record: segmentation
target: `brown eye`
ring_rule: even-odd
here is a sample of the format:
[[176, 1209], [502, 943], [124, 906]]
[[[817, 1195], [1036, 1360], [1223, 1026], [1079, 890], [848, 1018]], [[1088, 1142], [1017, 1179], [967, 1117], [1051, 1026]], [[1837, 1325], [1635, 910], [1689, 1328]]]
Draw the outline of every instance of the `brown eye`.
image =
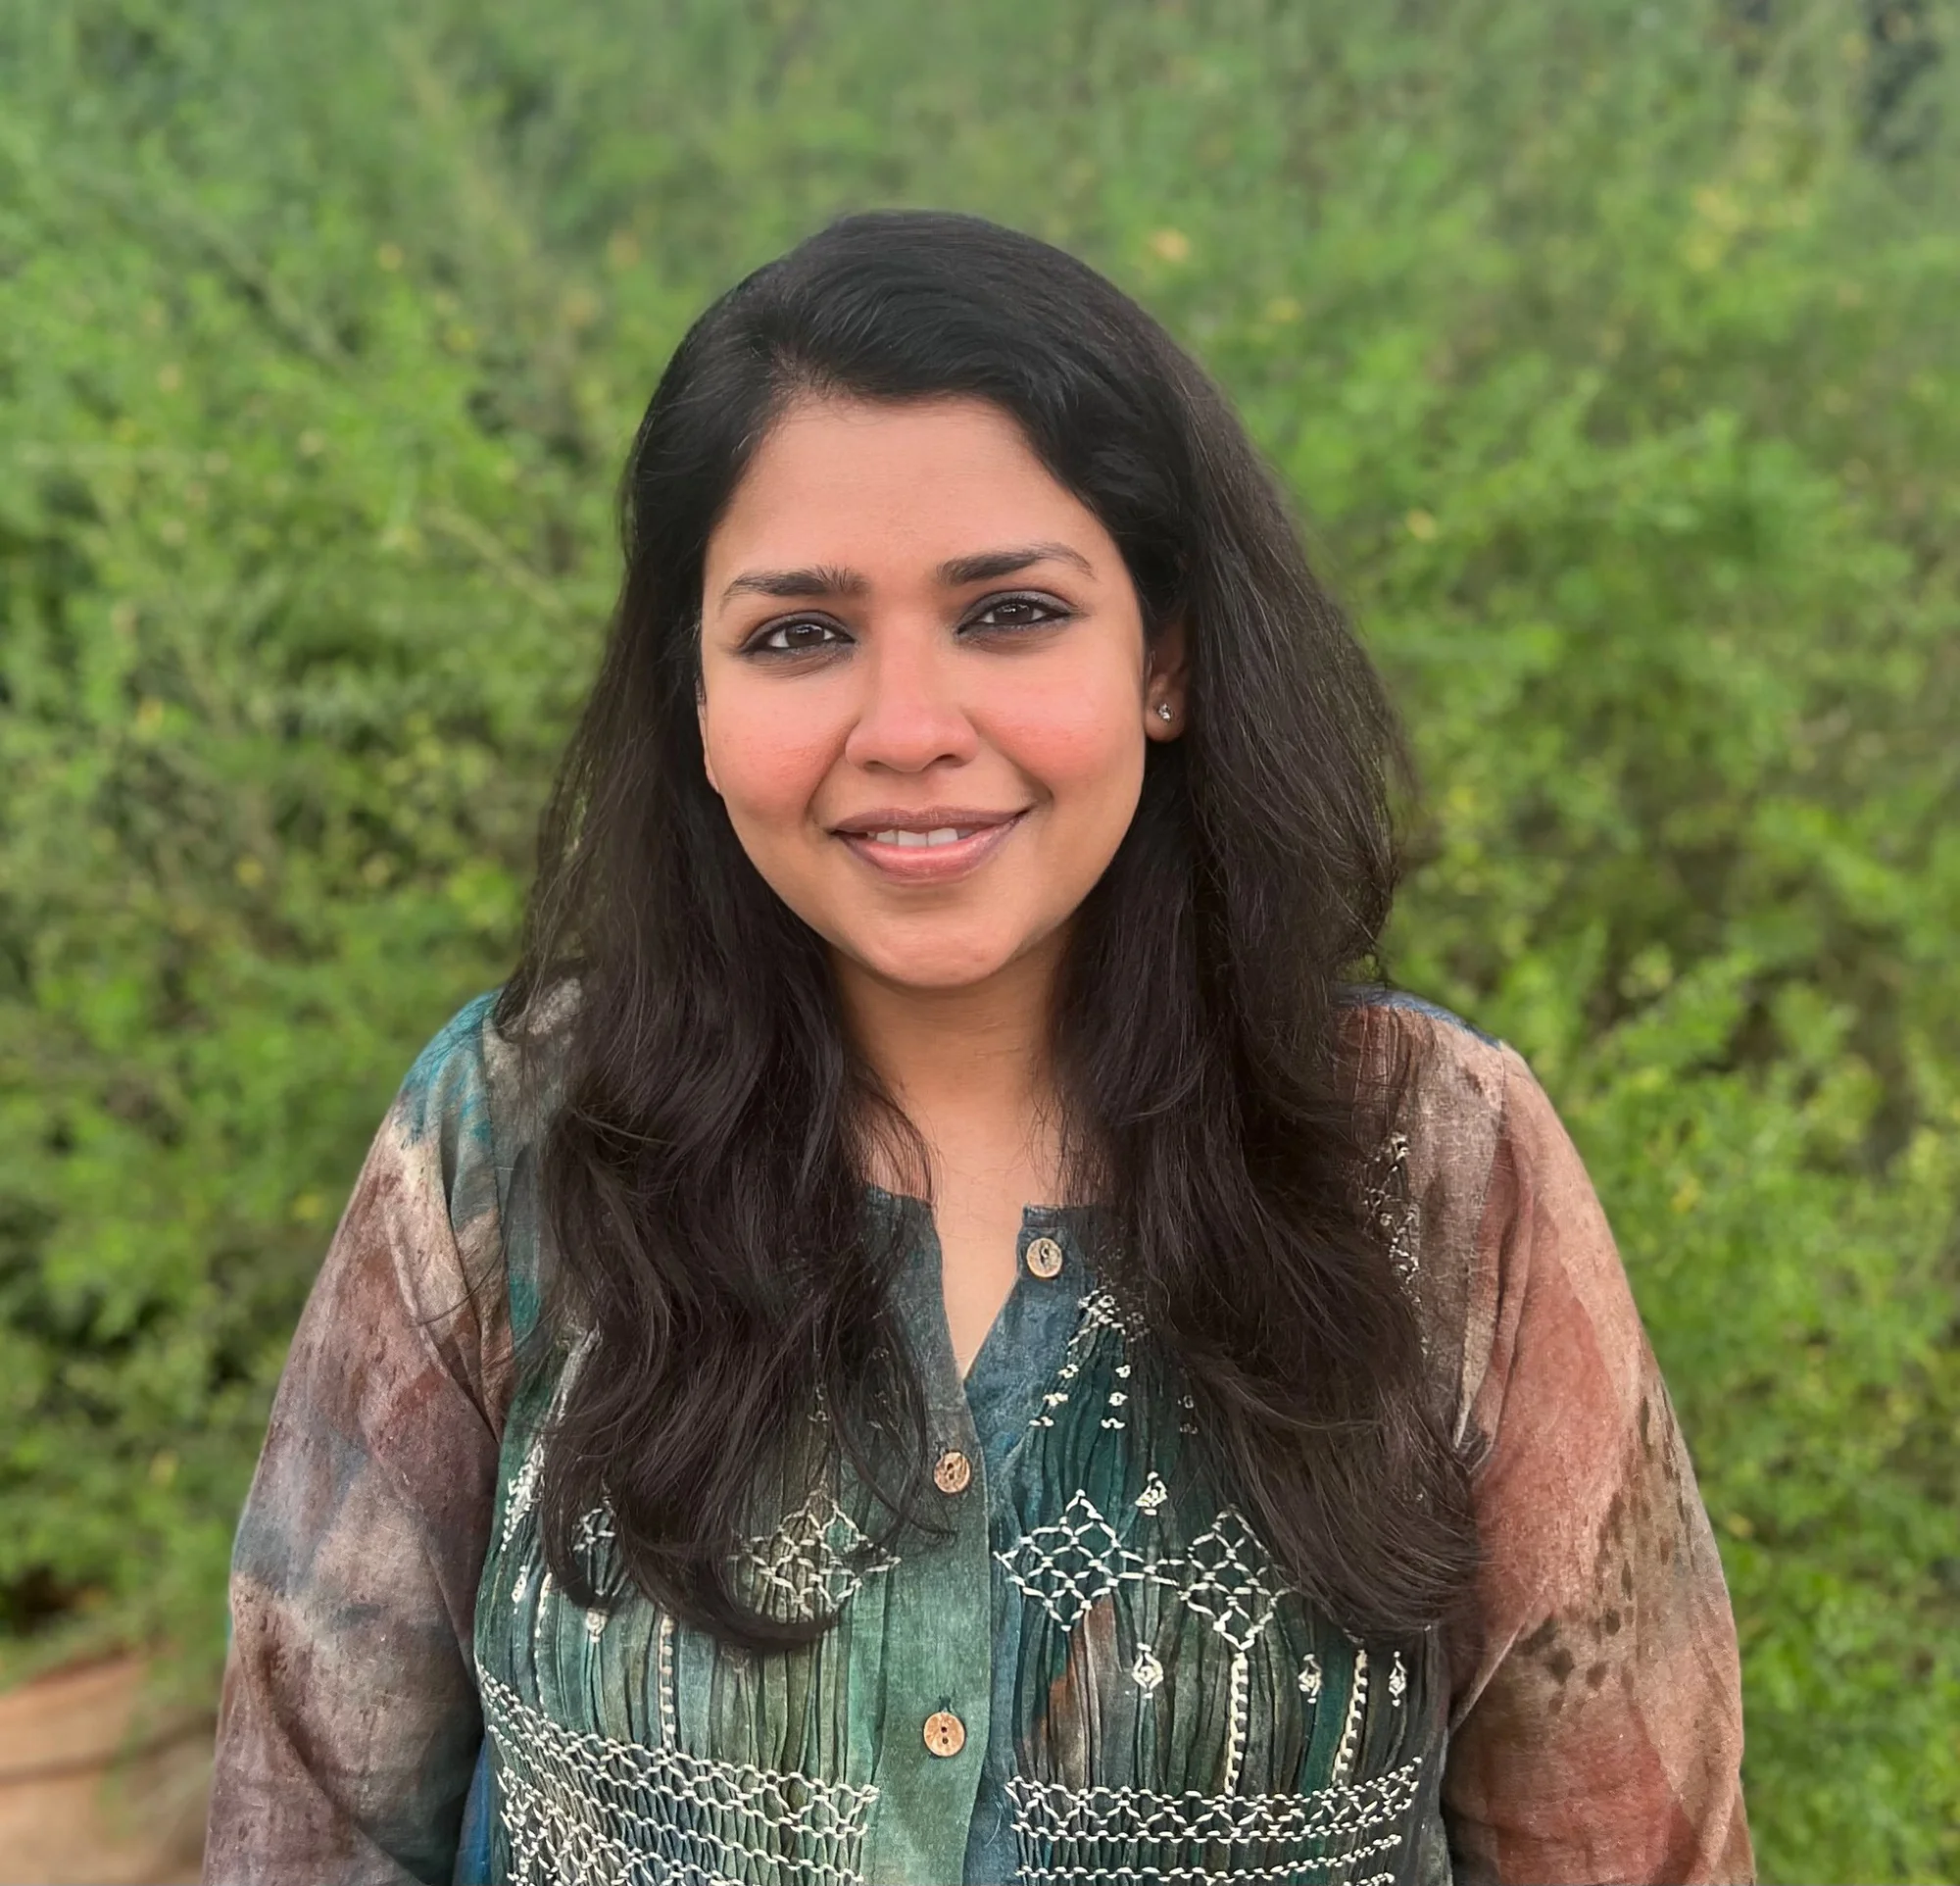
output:
[[1031, 595], [1015, 595], [996, 599], [988, 603], [970, 621], [970, 627], [1008, 629], [1041, 626], [1066, 619], [1067, 611], [1048, 599]]
[[802, 653], [825, 647], [847, 639], [833, 625], [819, 620], [805, 619], [775, 624], [765, 629], [748, 645], [748, 652], [774, 654]]

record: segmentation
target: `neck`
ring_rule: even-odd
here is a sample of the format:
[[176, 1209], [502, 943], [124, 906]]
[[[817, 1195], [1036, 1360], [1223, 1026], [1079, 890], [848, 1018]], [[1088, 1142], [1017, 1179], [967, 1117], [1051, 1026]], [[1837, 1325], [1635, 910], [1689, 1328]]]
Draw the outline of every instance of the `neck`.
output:
[[[1050, 1017], [1063, 939], [1058, 935], [979, 983], [949, 989], [924, 989], [894, 983], [836, 954], [831, 961], [846, 1023], [858, 1050], [927, 1143], [938, 1176], [946, 1169], [942, 1150], [962, 1149], [962, 1155], [1031, 1164], [1047, 1189], [1055, 1182], [1054, 1099], [1049, 1051]], [[914, 1190], [917, 1176], [893, 1170], [888, 1158], [873, 1157], [874, 1176], [901, 1191]]]

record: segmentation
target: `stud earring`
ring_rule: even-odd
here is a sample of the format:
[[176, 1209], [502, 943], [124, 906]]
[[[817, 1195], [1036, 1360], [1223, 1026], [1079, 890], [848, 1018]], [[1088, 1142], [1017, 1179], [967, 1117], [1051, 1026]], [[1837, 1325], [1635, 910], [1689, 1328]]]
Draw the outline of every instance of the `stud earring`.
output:
[[1174, 718], [1173, 710], [1168, 703], [1159, 703], [1156, 707], [1155, 711], [1159, 719], [1166, 723], [1170, 722]]

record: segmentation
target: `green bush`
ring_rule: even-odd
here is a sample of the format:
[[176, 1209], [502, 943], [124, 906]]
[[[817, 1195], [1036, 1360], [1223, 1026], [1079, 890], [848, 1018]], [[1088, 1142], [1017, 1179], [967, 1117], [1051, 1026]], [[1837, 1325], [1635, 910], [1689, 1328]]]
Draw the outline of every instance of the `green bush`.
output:
[[508, 967], [544, 780], [596, 650], [613, 580], [612, 485], [641, 404], [687, 318], [718, 287], [840, 209], [896, 200], [972, 207], [1074, 246], [1146, 299], [1212, 365], [1290, 483], [1409, 712], [1429, 788], [1396, 943], [1397, 973], [1516, 1042], [1559, 1100], [1614, 1218], [1721, 1534], [1745, 1650], [1752, 1814], [1767, 1878], [1938, 1880], [1960, 1870], [1960, 177], [1951, 6], [1398, 0], [1378, 8], [877, 0], [434, 0], [409, 12], [370, 0], [18, 0], [0, 26], [0, 1649], [14, 1671], [105, 1638], [172, 1643], [201, 1683], [222, 1639], [222, 1562], [285, 1339], [368, 1137], [420, 1041]]

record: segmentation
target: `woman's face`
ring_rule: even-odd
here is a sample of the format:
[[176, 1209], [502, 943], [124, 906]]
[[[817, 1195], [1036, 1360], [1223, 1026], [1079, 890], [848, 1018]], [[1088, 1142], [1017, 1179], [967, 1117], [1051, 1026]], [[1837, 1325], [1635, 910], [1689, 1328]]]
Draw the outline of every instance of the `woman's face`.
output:
[[702, 730], [708, 773], [750, 859], [782, 900], [849, 961], [889, 985], [937, 991], [974, 986], [1054, 939], [1111, 860], [1138, 805], [1147, 739], [1174, 737], [1184, 721], [1180, 680], [1147, 656], [1138, 600], [1118, 548], [1090, 510], [1050, 475], [1003, 410], [961, 397], [902, 405], [825, 399], [794, 404], [759, 448], [708, 548], [704, 580]]

